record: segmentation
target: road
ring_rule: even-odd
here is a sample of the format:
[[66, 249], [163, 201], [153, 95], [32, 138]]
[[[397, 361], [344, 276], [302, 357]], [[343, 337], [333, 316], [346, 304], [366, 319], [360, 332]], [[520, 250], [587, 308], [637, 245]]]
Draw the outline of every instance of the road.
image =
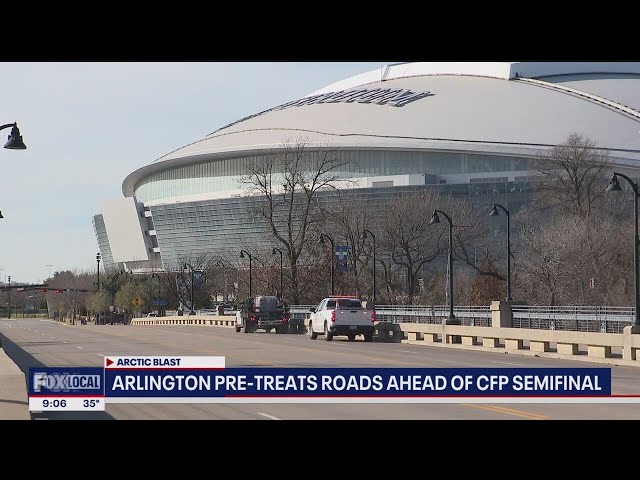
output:
[[[0, 320], [0, 332], [5, 350], [23, 370], [38, 366], [102, 366], [104, 356], [128, 355], [225, 356], [228, 367], [270, 366], [285, 367], [423, 367], [427, 368], [514, 367], [604, 367], [599, 364], [497, 353], [460, 350], [425, 346], [358, 341], [351, 343], [340, 338], [328, 343], [321, 338], [312, 342], [307, 335], [282, 335], [259, 332], [249, 335], [225, 328], [189, 326], [71, 326], [49, 320], [20, 319], [16, 320]], [[38, 414], [37, 418], [52, 419], [94, 418], [99, 419], [212, 419], [255, 420], [387, 419], [409, 420], [426, 419], [501, 419], [545, 420], [550, 419], [640, 419], [640, 405], [602, 404], [460, 404], [236, 404], [146, 404], [108, 404], [105, 413], [67, 413], [53, 412]], [[640, 367], [612, 367], [613, 393], [640, 395]]]

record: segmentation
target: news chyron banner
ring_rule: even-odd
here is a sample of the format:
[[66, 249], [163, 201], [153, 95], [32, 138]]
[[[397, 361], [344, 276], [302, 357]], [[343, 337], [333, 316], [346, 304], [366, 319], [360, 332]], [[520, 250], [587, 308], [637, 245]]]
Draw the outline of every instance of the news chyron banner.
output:
[[29, 374], [29, 403], [31, 411], [64, 410], [75, 411], [104, 410], [107, 403], [353, 403], [456, 403], [472, 401], [489, 403], [504, 399], [510, 402], [547, 401], [594, 399], [611, 397], [611, 368], [471, 368], [467, 369], [433, 368], [226, 368], [225, 357], [133, 357], [113, 356], [105, 358], [103, 368], [31, 368]]

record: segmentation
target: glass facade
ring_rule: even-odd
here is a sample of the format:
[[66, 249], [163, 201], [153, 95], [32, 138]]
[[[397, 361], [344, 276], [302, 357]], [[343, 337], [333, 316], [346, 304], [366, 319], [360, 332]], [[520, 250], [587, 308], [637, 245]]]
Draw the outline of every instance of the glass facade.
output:
[[[254, 210], [259, 200], [249, 197], [240, 197], [150, 206], [152, 214], [164, 269], [177, 269], [184, 261], [210, 255], [218, 255], [227, 258], [237, 258], [241, 249], [246, 249], [258, 258], [270, 255], [273, 244], [271, 233], [266, 223]], [[517, 182], [491, 182], [479, 184], [467, 184], [381, 188], [374, 188], [342, 191], [342, 195], [364, 196], [368, 198], [367, 204], [378, 214], [384, 211], [386, 202], [403, 192], [412, 192], [427, 189], [435, 189], [441, 193], [467, 197], [475, 208], [483, 208], [488, 212], [492, 203], [500, 203], [507, 206], [514, 213], [526, 202], [530, 185], [525, 179]], [[332, 202], [337, 194], [332, 191], [318, 192], [319, 202]]]
[[93, 224], [101, 256], [102, 266], [106, 272], [113, 269], [117, 266], [114, 263], [105, 225], [102, 214], [98, 214], [93, 217]]
[[[384, 176], [408, 174], [433, 174], [437, 175], [473, 173], [528, 171], [528, 159], [518, 157], [450, 152], [424, 151], [416, 152], [375, 150], [362, 151], [340, 150], [335, 153], [346, 163], [337, 173], [344, 178]], [[240, 178], [249, 173], [251, 165], [258, 161], [258, 156], [244, 157], [205, 162], [167, 170], [152, 175], [136, 186], [135, 195], [140, 202], [147, 202], [181, 196], [214, 193], [242, 189]], [[314, 153], [309, 153], [309, 163], [317, 159]]]

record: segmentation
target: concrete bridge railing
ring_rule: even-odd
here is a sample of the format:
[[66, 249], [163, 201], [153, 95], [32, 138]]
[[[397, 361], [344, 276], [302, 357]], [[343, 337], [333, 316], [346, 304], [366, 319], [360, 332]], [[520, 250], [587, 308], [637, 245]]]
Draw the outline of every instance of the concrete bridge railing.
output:
[[[510, 316], [500, 309], [499, 303], [493, 310], [493, 327], [468, 326], [439, 324], [379, 322], [376, 326], [379, 341], [386, 342], [428, 344], [455, 348], [489, 350], [528, 354], [538, 354], [560, 358], [596, 361], [603, 363], [620, 364], [640, 366], [640, 330], [633, 326], [626, 326], [623, 333], [606, 333], [510, 328], [509, 324]], [[231, 328], [235, 327], [235, 316], [182, 316], [132, 319], [131, 325], [140, 326], [175, 325], [210, 326]], [[304, 325], [308, 326], [307, 318]]]
[[231, 327], [235, 327], [235, 316], [173, 316], [171, 317], [167, 317], [135, 318], [131, 321], [131, 325], [137, 326], [168, 325], [182, 325]]

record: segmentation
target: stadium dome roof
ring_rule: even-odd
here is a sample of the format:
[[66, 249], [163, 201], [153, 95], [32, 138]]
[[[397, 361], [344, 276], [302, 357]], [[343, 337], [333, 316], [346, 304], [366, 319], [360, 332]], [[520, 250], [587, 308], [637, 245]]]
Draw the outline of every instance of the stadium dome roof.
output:
[[154, 173], [170, 168], [203, 161], [248, 155], [261, 150], [279, 148], [286, 141], [306, 141], [310, 146], [352, 149], [437, 150], [468, 151], [510, 155], [533, 155], [565, 140], [570, 133], [576, 132], [594, 139], [600, 147], [610, 150], [612, 159], [621, 165], [640, 168], [640, 62], [538, 62], [472, 63], [407, 63], [390, 65], [343, 80], [316, 91], [305, 97], [223, 126], [200, 140], [167, 154], [154, 162], [131, 173], [123, 182], [123, 194], [131, 197], [138, 182]]

